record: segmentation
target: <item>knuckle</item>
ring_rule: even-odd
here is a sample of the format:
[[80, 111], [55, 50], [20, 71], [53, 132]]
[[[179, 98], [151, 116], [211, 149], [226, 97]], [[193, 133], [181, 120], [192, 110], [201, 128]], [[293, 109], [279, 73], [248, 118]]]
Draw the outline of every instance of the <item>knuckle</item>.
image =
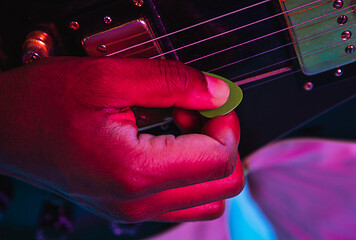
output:
[[107, 97], [106, 96], [110, 95], [106, 86], [103, 82], [107, 82], [108, 76], [107, 72], [110, 72], [109, 67], [112, 66], [112, 60], [108, 58], [90, 58], [85, 61], [76, 61], [74, 65], [75, 65], [75, 69], [69, 71], [77, 74], [72, 74], [71, 91], [72, 95], [76, 97], [77, 102], [81, 103], [86, 105], [94, 102], [97, 100], [99, 106], [103, 102], [104, 104]]
[[165, 81], [164, 82], [169, 93], [180, 92], [185, 91], [188, 87], [188, 86], [190, 79], [189, 68], [181, 62], [180, 61], [170, 60], [166, 60], [164, 61], [160, 61], [159, 68], [160, 73], [162, 77]]

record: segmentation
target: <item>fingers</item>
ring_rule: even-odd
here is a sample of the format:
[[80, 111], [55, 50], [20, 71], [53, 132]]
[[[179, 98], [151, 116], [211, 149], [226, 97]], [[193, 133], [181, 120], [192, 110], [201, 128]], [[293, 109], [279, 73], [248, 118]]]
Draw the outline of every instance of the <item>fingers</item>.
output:
[[[114, 141], [109, 143], [110, 157], [113, 150], [118, 160], [110, 163], [110, 176], [115, 175], [114, 183], [119, 183], [111, 197], [107, 197], [103, 206], [109, 206], [107, 213], [114, 213], [113, 216], [128, 222], [139, 221], [170, 212], [198, 206], [232, 197], [240, 192], [244, 183], [242, 170], [238, 159], [237, 148], [240, 134], [238, 118], [234, 112], [226, 115], [209, 120], [202, 128], [202, 134], [191, 134], [175, 137], [170, 135], [156, 136], [145, 134], [138, 135], [131, 113], [122, 118], [123, 112], [109, 113], [106, 119], [112, 124], [109, 135]], [[175, 61], [151, 61], [135, 59], [126, 59], [109, 58], [100, 60], [109, 63], [89, 76], [85, 81], [81, 81], [80, 91], [86, 93], [85, 97], [78, 98], [78, 101], [85, 101], [103, 109], [122, 109], [132, 106], [167, 108], [173, 106], [180, 108], [195, 110], [205, 110], [215, 108], [225, 103], [229, 94], [228, 85], [219, 79], [206, 76], [200, 72]], [[187, 219], [200, 212], [201, 218], [214, 217], [221, 209], [221, 204], [216, 206], [215, 214], [209, 215], [207, 209], [212, 204], [205, 207], [177, 212], [174, 216], [162, 215], [161, 218]], [[193, 125], [183, 127], [191, 131], [197, 124]], [[117, 196], [121, 196], [120, 201], [114, 201]], [[192, 116], [188, 112], [186, 122]], [[183, 114], [178, 114], [182, 120]], [[237, 161], [239, 165], [235, 168]]]
[[115, 107], [120, 108], [130, 106], [153, 107], [158, 107], [165, 108], [173, 106], [189, 109], [202, 110], [213, 109], [220, 106], [225, 103], [229, 95], [229, 87], [224, 81], [210, 76], [206, 76], [198, 70], [189, 67], [178, 61], [135, 59], [105, 58], [98, 58], [92, 60], [95, 64], [94, 68], [87, 69], [86, 75], [88, 75], [81, 83], [78, 87], [82, 93], [89, 93], [92, 95], [81, 98], [87, 101], [91, 101], [101, 107]]
[[202, 116], [199, 112], [192, 110], [183, 109], [179, 108], [175, 108], [173, 111], [173, 117], [175, 122], [182, 131], [191, 133], [200, 132], [203, 124], [202, 117]]
[[[103, 204], [110, 210], [107, 212], [117, 213], [117, 216], [112, 216], [110, 217], [124, 219], [124, 221], [131, 222], [137, 222], [147, 220], [156, 215], [156, 220], [172, 218], [183, 220], [185, 218], [193, 217], [193, 213], [199, 213], [198, 218], [207, 219], [217, 217], [222, 209], [217, 207], [210, 213], [208, 207], [210, 206], [180, 212], [172, 213], [171, 212], [187, 209], [214, 202], [223, 200], [235, 196], [242, 191], [244, 184], [244, 176], [242, 170], [241, 164], [239, 163], [234, 171], [235, 172], [226, 178], [175, 189], [166, 190], [149, 196], [127, 200], [123, 202], [119, 202], [109, 199]], [[117, 209], [125, 209], [127, 212], [122, 212], [114, 211]], [[162, 216], [167, 213], [169, 214]]]
[[223, 201], [219, 201], [191, 208], [165, 213], [150, 219], [150, 221], [176, 222], [196, 221], [211, 220], [219, 217], [223, 214], [225, 207], [225, 201], [221, 200]]
[[[130, 155], [131, 159], [122, 163], [119, 169], [113, 170], [119, 172], [117, 181], [126, 183], [125, 187], [121, 187], [127, 195], [133, 197], [142, 196], [146, 194], [179, 187], [188, 186], [194, 184], [223, 178], [231, 174], [235, 167], [237, 159], [237, 148], [240, 134], [239, 129], [239, 123], [235, 111], [227, 115], [209, 120], [203, 128], [203, 134], [189, 134], [176, 137], [170, 135], [154, 136], [146, 134], [142, 134], [137, 138], [137, 130], [133, 125], [127, 124], [121, 126], [119, 131], [121, 141], [116, 144], [119, 146], [124, 146], [130, 152], [136, 152], [135, 159]], [[122, 157], [124, 156], [122, 149], [118, 154]], [[128, 169], [123, 173], [122, 168]]]
[[221, 179], [180, 188], [167, 190], [156, 194], [146, 198], [143, 200], [141, 207], [146, 207], [151, 206], [152, 209], [157, 209], [156, 212], [151, 214], [165, 213], [177, 210], [185, 209], [213, 202], [222, 200], [233, 197], [240, 193], [242, 191], [245, 182], [240, 160], [231, 176]]

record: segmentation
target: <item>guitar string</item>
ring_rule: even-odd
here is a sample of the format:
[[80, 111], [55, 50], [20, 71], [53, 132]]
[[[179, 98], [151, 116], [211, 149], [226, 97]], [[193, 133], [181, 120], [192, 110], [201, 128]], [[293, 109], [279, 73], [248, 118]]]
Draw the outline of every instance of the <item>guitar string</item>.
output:
[[[236, 10], [205, 21], [198, 23], [182, 29], [157, 37], [131, 46], [114, 52], [106, 55], [106, 56], [110, 56], [129, 50], [157, 40], [177, 34], [205, 24], [231, 15], [240, 12], [250, 9], [257, 6], [272, 1], [270, 0], [266, 0], [261, 2]], [[283, 12], [277, 14], [257, 21], [249, 24], [253, 25], [270, 19], [281, 15], [290, 12], [297, 10], [297, 9], [305, 7], [321, 1], [323, 0], [318, 0], [302, 5], [293, 9]], [[248, 27], [246, 26], [242, 26], [241, 28]]]
[[[254, 70], [237, 76], [230, 78], [228, 78], [232, 81], [236, 79], [238, 79], [245, 77], [245, 76], [253, 74], [269, 68], [275, 66], [277, 66], [286, 62], [288, 62], [292, 60], [297, 59], [297, 56], [296, 56], [286, 59], [280, 61], [273, 64], [268, 65], [264, 67], [259, 68]], [[240, 79], [242, 80], [244, 79]]]
[[274, 78], [270, 79], [266, 81], [260, 82], [250, 86], [242, 88], [243, 87], [240, 87], [244, 90], [242, 91], [246, 91], [252, 88], [256, 87], [272, 82], [281, 78], [296, 74], [302, 71], [300, 69], [290, 72], [277, 76]]
[[199, 61], [218, 54], [222, 53], [241, 46], [257, 41], [276, 34], [290, 29], [307, 23], [311, 22], [324, 17], [329, 16], [352, 7], [356, 6], [356, 4], [352, 5], [347, 8], [330, 13], [322, 15], [317, 17], [298, 24], [293, 25], [279, 30], [256, 38], [227, 48], [215, 52], [189, 61], [183, 62], [186, 64], [188, 64]]
[[293, 41], [283, 45], [279, 46], [251, 56], [229, 63], [213, 69], [208, 70], [207, 72], [212, 72], [223, 69], [230, 66], [235, 65], [242, 62], [246, 61], [265, 54], [270, 53], [279, 49], [289, 46], [293, 44], [299, 43], [312, 38], [320, 36], [329, 32], [331, 32], [338, 29], [342, 29], [346, 28], [351, 27], [352, 24], [356, 22], [356, 20], [352, 21], [347, 24], [340, 26], [335, 27], [324, 31], [319, 33], [314, 34], [303, 38], [296, 41]]
[[[186, 45], [176, 48], [154, 56], [149, 58], [150, 59], [154, 59], [175, 52], [201, 43], [210, 40], [229, 34], [250, 26], [272, 19], [289, 12], [293, 11], [311, 4], [316, 2], [318, 1], [316, 1], [298, 7], [284, 12], [281, 12], [277, 14], [264, 18], [248, 24], [241, 26], [235, 28], [218, 34], [214, 35]], [[345, 9], [343, 9], [336, 11], [336, 12], [344, 10]], [[191, 60], [193, 62], [198, 60]], [[187, 64], [191, 63], [189, 61]]]
[[[297, 56], [295, 56], [278, 62], [273, 64], [269, 64], [269, 65], [243, 74], [230, 78], [230, 80], [240, 79], [241, 78], [266, 69], [273, 66], [277, 66], [278, 65], [292, 60], [297, 58]], [[337, 42], [336, 42], [310, 51], [300, 55], [301, 56], [305, 56], [310, 54], [327, 48], [332, 47], [344, 42], [346, 41], [342, 40]], [[340, 55], [339, 57], [341, 57]], [[313, 65], [315, 65], [314, 63]]]
[[163, 38], [171, 36], [191, 29], [208, 23], [217, 20], [234, 14], [240, 12], [247, 10], [252, 8], [266, 3], [271, 1], [273, 0], [265, 0], [254, 4], [250, 5], [246, 7], [229, 12], [224, 14], [192, 25], [163, 35], [143, 42], [139, 43], [118, 51], [116, 51], [107, 55], [108, 56], [114, 55], [131, 49], [137, 47], [141, 46], [148, 43], [159, 40]]
[[[296, 70], [282, 74], [273, 78], [269, 79], [265, 81], [262, 81], [247, 87], [244, 87], [243, 90], [245, 91], [249, 89], [263, 85], [267, 83], [269, 83], [279, 79], [285, 77], [296, 74], [302, 71], [300, 70], [302, 69], [298, 69]], [[293, 57], [291, 58], [283, 61], [285, 61], [290, 60], [298, 57]], [[336, 58], [343, 57], [341, 56], [340, 56]], [[238, 77], [233, 78], [234, 79]], [[315, 65], [317, 64], [312, 64]], [[242, 75], [238, 76], [239, 77]], [[267, 67], [269, 67], [268, 65]], [[354, 96], [356, 96], [355, 94]]]
[[[277, 80], [281, 78], [296, 74], [302, 71], [300, 70], [302, 69], [298, 69], [291, 72], [288, 72], [284, 74], [277, 76], [271, 79], [269, 79], [265, 81], [260, 82], [247, 87], [243, 87], [244, 92], [245, 91], [252, 88], [263, 85], [264, 84], [269, 83], [273, 81]], [[349, 98], [351, 99], [355, 97], [356, 97], [356, 94], [354, 94], [354, 95]], [[283, 60], [285, 61], [293, 59], [298, 57], [292, 57], [291, 59]], [[340, 56], [336, 58], [339, 58], [343, 56]], [[240, 76], [234, 78], [237, 78], [241, 76], [240, 74]], [[260, 68], [259, 70], [261, 70]]]

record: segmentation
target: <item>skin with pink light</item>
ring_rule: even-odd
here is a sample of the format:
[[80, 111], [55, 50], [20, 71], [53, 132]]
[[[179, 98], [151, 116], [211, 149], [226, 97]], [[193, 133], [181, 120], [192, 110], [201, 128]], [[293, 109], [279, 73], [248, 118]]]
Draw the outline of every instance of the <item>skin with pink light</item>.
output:
[[[224, 199], [237, 195], [244, 187], [244, 178], [237, 150], [240, 134], [238, 118], [234, 112], [209, 120], [202, 120], [196, 111], [213, 109], [222, 105], [228, 99], [229, 91], [227, 84], [217, 78], [206, 76], [201, 72], [176, 61], [108, 58], [84, 58], [62, 57], [52, 58], [0, 73], [0, 159], [0, 173], [14, 177], [39, 187], [56, 193], [91, 211], [108, 219], [124, 222], [157, 221], [189, 221], [213, 219], [221, 215], [224, 209]], [[154, 136], [147, 134], [138, 134], [135, 119], [130, 106], [153, 107], [175, 107], [174, 117], [177, 123], [187, 134], [176, 137], [170, 135]]]

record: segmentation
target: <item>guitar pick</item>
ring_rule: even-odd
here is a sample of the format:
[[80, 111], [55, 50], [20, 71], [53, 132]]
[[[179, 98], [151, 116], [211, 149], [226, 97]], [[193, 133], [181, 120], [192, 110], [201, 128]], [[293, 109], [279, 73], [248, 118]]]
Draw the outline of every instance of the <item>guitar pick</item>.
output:
[[230, 89], [230, 94], [228, 99], [225, 104], [215, 109], [209, 110], [199, 111], [201, 115], [208, 118], [212, 118], [225, 115], [234, 110], [240, 103], [242, 101], [243, 95], [241, 88], [237, 85], [231, 81], [225, 78], [215, 74], [204, 72], [204, 74], [221, 79], [222, 80], [228, 84]]

